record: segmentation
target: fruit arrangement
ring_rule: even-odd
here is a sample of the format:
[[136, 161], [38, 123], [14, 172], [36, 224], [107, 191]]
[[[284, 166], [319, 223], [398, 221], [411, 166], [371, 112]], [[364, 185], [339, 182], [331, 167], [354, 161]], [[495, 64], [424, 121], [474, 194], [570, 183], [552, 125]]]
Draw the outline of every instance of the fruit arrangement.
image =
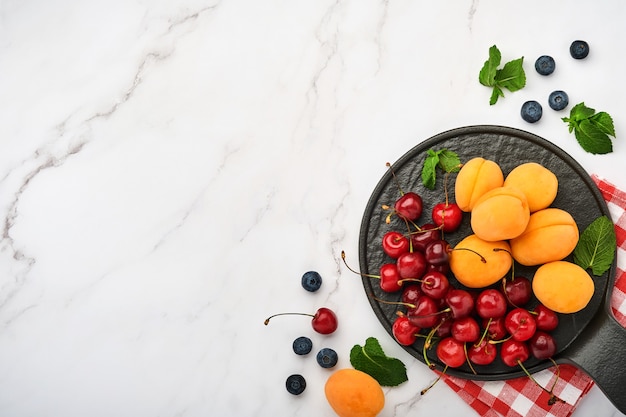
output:
[[[551, 359], [570, 344], [581, 321], [589, 322], [587, 311], [595, 311], [601, 300], [607, 276], [591, 278], [589, 273], [572, 262], [572, 252], [582, 230], [603, 211], [585, 198], [573, 190], [559, 188], [560, 178], [568, 189], [572, 182], [571, 168], [554, 161], [553, 149], [540, 149], [535, 153], [535, 142], [528, 145], [533, 151], [530, 159], [520, 158], [517, 138], [488, 134], [469, 137], [446, 134], [447, 138], [434, 138], [402, 158], [374, 192], [366, 210], [361, 237], [360, 268], [350, 267], [350, 260], [343, 254], [347, 267], [361, 276], [371, 304], [384, 326], [407, 351], [430, 366], [461, 376], [477, 379], [500, 379], [525, 375], [552, 365]], [[459, 153], [464, 167], [457, 173], [438, 172], [438, 186], [430, 191], [417, 181], [426, 152], [435, 142]], [[408, 193], [415, 206], [394, 204]], [[455, 181], [454, 193], [445, 191], [447, 180]], [[440, 207], [456, 207], [442, 216]], [[496, 155], [492, 158], [476, 157], [480, 155]], [[410, 193], [403, 191], [401, 186], [411, 189]]]

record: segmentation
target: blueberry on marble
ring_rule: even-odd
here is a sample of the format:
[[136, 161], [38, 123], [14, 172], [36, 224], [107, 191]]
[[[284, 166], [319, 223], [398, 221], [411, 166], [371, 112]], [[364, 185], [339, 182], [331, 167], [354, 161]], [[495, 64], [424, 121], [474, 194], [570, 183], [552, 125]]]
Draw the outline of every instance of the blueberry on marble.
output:
[[303, 274], [301, 282], [304, 289], [310, 292], [315, 292], [321, 287], [322, 283], [322, 277], [318, 272], [314, 271], [308, 271]]
[[569, 103], [569, 99], [567, 93], [561, 90], [557, 90], [552, 92], [549, 96], [548, 101], [550, 107], [554, 110], [559, 111], [565, 109]]
[[322, 348], [317, 355], [317, 361], [319, 365], [323, 368], [332, 368], [337, 364], [338, 360], [338, 356], [336, 351], [330, 348]]
[[521, 108], [521, 115], [522, 119], [530, 123], [534, 123], [541, 119], [542, 115], [542, 108], [541, 104], [533, 100], [531, 100], [524, 103]]
[[306, 386], [306, 380], [302, 375], [298, 374], [293, 374], [288, 377], [286, 381], [286, 388], [288, 392], [294, 395], [300, 395], [305, 390]]
[[571, 56], [575, 59], [583, 59], [587, 57], [589, 53], [589, 46], [587, 42], [582, 40], [575, 40], [570, 46], [570, 52]]
[[541, 55], [535, 62], [535, 68], [538, 73], [542, 75], [549, 75], [553, 73], [555, 69], [555, 63], [554, 59], [550, 56], [546, 55]]
[[297, 337], [293, 342], [293, 351], [298, 355], [305, 355], [311, 352], [313, 345], [311, 339], [305, 336]]

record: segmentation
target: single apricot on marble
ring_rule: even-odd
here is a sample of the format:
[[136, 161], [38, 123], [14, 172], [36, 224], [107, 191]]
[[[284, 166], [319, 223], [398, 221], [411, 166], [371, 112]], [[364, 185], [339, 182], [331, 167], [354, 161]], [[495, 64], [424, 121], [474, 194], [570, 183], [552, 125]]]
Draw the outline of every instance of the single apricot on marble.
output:
[[327, 380], [325, 386], [325, 395], [329, 404], [339, 417], [374, 417], [380, 413], [384, 406], [385, 402], [385, 397], [381, 386], [373, 377], [366, 373], [352, 368], [342, 368], [332, 373]]
[[528, 224], [524, 232], [519, 236], [510, 240], [511, 252], [515, 260], [522, 265], [533, 266], [564, 259], [574, 250], [579, 240], [579, 232], [577, 224], [570, 213], [558, 208], [546, 208], [531, 214]]
[[526, 228], [530, 217], [530, 212], [526, 198], [523, 192], [514, 187], [508, 186], [503, 186], [494, 189], [484, 194], [476, 203], [471, 212], [470, 224], [473, 232], [483, 240], [492, 241], [496, 241], [512, 239], [522, 234]]
[[469, 288], [484, 288], [497, 282], [503, 278], [512, 267], [513, 260], [510, 253], [510, 247], [507, 241], [487, 241], [483, 240], [475, 234], [471, 234], [460, 241], [449, 253], [449, 265], [450, 269], [459, 282]]
[[513, 186], [521, 190], [526, 196], [531, 213], [548, 207], [552, 204], [556, 197], [558, 189], [558, 178], [553, 172], [541, 164], [534, 162], [523, 163], [515, 167], [506, 177], [504, 181], [504, 186]]
[[595, 289], [594, 282], [589, 273], [579, 266], [571, 262], [565, 261], [553, 261], [540, 266], [536, 271], [532, 280], [532, 289], [539, 302], [555, 312], [568, 314], [578, 312], [588, 305], [594, 293]]
[[504, 176], [500, 166], [496, 162], [480, 157], [475, 157], [464, 163], [458, 173], [455, 182], [455, 201], [461, 210], [467, 212], [471, 211], [478, 199], [487, 192], [495, 188], [502, 186], [504, 182]]

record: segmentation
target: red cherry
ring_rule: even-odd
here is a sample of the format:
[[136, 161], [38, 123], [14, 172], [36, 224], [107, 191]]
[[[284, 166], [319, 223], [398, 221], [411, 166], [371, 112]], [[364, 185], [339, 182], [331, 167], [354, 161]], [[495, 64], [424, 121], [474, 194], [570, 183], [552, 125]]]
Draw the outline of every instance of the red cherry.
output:
[[422, 328], [433, 328], [440, 320], [437, 303], [433, 299], [425, 295], [420, 296], [415, 304], [415, 308], [409, 309], [407, 314], [410, 321], [416, 326]]
[[504, 285], [504, 292], [509, 303], [515, 307], [521, 307], [528, 303], [532, 296], [532, 284], [528, 279], [522, 276], [517, 276], [511, 280], [507, 280]]
[[476, 344], [472, 344], [467, 353], [469, 360], [473, 363], [479, 365], [489, 365], [496, 359], [497, 355], [497, 347], [486, 339], [483, 339], [480, 343]]
[[447, 274], [450, 272], [450, 268], [448, 262], [444, 264], [438, 265], [428, 264], [427, 269], [427, 271], [435, 271], [443, 274]]
[[428, 244], [433, 241], [441, 239], [441, 235], [440, 232], [434, 224], [429, 223], [422, 226], [421, 230], [411, 233], [411, 242], [414, 250], [423, 252]]
[[431, 217], [435, 225], [440, 226], [444, 232], [454, 232], [461, 226], [463, 213], [456, 203], [438, 203], [433, 208]]
[[452, 317], [456, 319], [468, 316], [473, 312], [474, 306], [474, 299], [471, 294], [467, 291], [459, 288], [451, 288], [447, 293], [445, 297], [445, 301], [451, 311]]
[[480, 337], [480, 328], [478, 324], [474, 318], [468, 316], [457, 319], [455, 319], [452, 323], [451, 331], [452, 337], [461, 342], [476, 342]]
[[402, 279], [420, 279], [426, 271], [427, 265], [425, 255], [420, 252], [406, 252], [399, 256], [396, 262], [399, 274]]
[[383, 236], [382, 243], [382, 247], [384, 252], [393, 259], [397, 259], [400, 255], [409, 251], [410, 247], [410, 242], [408, 238], [401, 233], [396, 231], [389, 231]]
[[556, 352], [556, 343], [553, 337], [549, 334], [543, 331], [537, 331], [531, 338], [528, 342], [529, 348], [532, 355], [538, 359], [547, 359], [553, 356]]
[[301, 313], [281, 313], [275, 314], [267, 318], [264, 322], [265, 325], [268, 325], [271, 319], [277, 316], [286, 315], [300, 315], [312, 317], [311, 323], [314, 330], [321, 334], [329, 334], [334, 332], [338, 326], [338, 321], [334, 312], [326, 307], [322, 307], [317, 310], [315, 314]]
[[495, 289], [485, 289], [477, 296], [475, 308], [478, 315], [482, 318], [497, 318], [504, 317], [507, 311], [507, 301], [503, 293]]
[[415, 283], [411, 284], [405, 285], [403, 290], [401, 299], [402, 303], [415, 305], [418, 299], [422, 294], [421, 289], [419, 284]]
[[423, 293], [435, 299], [443, 299], [450, 287], [449, 280], [443, 273], [435, 271], [429, 271], [422, 277], [421, 290]]
[[437, 344], [436, 353], [441, 362], [452, 368], [457, 368], [464, 364], [466, 360], [464, 344], [452, 337], [448, 337], [443, 339]]
[[526, 343], [512, 339], [509, 339], [502, 343], [500, 355], [503, 362], [508, 366], [513, 367], [518, 365], [518, 360], [520, 364], [524, 362], [529, 358], [530, 354], [529, 349]]
[[420, 217], [422, 212], [423, 206], [422, 198], [417, 194], [413, 192], [407, 192], [402, 195], [395, 203], [394, 208], [396, 213], [402, 218], [409, 221], [416, 221]]
[[381, 289], [386, 292], [392, 293], [398, 291], [402, 288], [401, 277], [398, 269], [396, 264], [392, 263], [383, 264], [380, 269], [380, 280], [379, 284]]
[[546, 307], [542, 304], [538, 304], [533, 311], [536, 313], [535, 319], [537, 326], [537, 330], [542, 330], [548, 332], [553, 331], [558, 326], [559, 320], [557, 313]]
[[395, 320], [392, 326], [392, 332], [395, 338], [399, 344], [406, 346], [410, 346], [416, 341], [420, 328], [411, 323], [406, 315], [399, 315]]
[[453, 320], [449, 313], [442, 313], [441, 316], [442, 316], [436, 327], [436, 334], [439, 338], [443, 338], [451, 336], [451, 331]]
[[534, 334], [536, 330], [536, 323], [534, 317], [529, 311], [522, 308], [514, 308], [505, 316], [505, 327], [514, 340], [523, 342], [530, 339]]
[[488, 338], [491, 340], [503, 340], [508, 334], [504, 322], [505, 321], [504, 316], [496, 319], [483, 319], [483, 327], [486, 327], [487, 329]]
[[449, 257], [450, 245], [444, 240], [437, 240], [432, 242], [427, 245], [424, 251], [424, 255], [426, 260], [429, 264], [435, 265], [439, 265], [448, 264]]

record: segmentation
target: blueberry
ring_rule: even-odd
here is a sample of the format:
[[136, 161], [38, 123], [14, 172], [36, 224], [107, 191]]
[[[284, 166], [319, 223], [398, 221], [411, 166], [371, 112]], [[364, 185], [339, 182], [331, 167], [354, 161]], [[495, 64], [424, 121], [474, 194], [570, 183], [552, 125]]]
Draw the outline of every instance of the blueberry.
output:
[[559, 111], [565, 109], [569, 103], [569, 99], [567, 94], [563, 91], [558, 90], [553, 92], [549, 95], [548, 102], [550, 107], [554, 110]]
[[542, 108], [541, 104], [536, 101], [533, 100], [525, 102], [522, 106], [521, 111], [521, 117], [526, 121], [530, 123], [534, 123], [541, 119], [542, 115]]
[[538, 73], [542, 75], [548, 75], [554, 72], [555, 68], [555, 63], [554, 59], [550, 56], [542, 55], [535, 62], [535, 68]]
[[570, 46], [570, 52], [571, 56], [575, 59], [583, 59], [587, 57], [589, 53], [589, 46], [587, 42], [580, 40], [575, 40]]
[[337, 352], [330, 348], [322, 348], [317, 355], [317, 361], [320, 366], [324, 368], [331, 368], [336, 365], [338, 361], [338, 357]]
[[303, 336], [296, 338], [293, 343], [293, 351], [298, 355], [305, 355], [311, 352], [312, 348], [312, 342], [310, 338]]
[[321, 286], [322, 282], [322, 277], [318, 272], [314, 271], [308, 271], [303, 274], [301, 282], [304, 289], [310, 292], [314, 292], [318, 290]]
[[293, 374], [288, 377], [286, 381], [286, 388], [288, 392], [294, 395], [299, 395], [305, 390], [306, 386], [306, 382], [303, 376], [298, 374]]

